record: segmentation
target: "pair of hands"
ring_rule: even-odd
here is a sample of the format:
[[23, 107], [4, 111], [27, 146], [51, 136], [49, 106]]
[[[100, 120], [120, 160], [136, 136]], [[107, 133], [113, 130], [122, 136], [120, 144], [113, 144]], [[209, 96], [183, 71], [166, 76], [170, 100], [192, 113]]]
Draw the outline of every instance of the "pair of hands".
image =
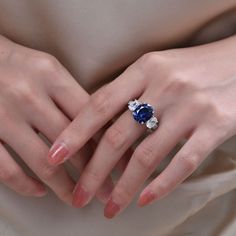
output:
[[[0, 149], [2, 162], [0, 173], [1, 181], [21, 194], [39, 196], [45, 194], [45, 189], [42, 183], [47, 185], [64, 201], [77, 207], [82, 207], [88, 204], [95, 195], [106, 204], [104, 212], [106, 217], [112, 218], [126, 208], [133, 198], [135, 194], [170, 151], [183, 139], [187, 141], [162, 173], [158, 176], [144, 189], [139, 198], [138, 205], [143, 206], [167, 195], [179, 184], [187, 178], [216, 147], [229, 138], [236, 134], [236, 65], [236, 37], [232, 37], [225, 40], [207, 45], [185, 49], [178, 49], [149, 53], [143, 56], [127, 68], [117, 79], [100, 89], [90, 96], [78, 85], [72, 77], [55, 58], [46, 54], [22, 47], [2, 38], [0, 45], [0, 90], [0, 119], [4, 126], [0, 130], [0, 137], [2, 144]], [[145, 127], [136, 123], [129, 111], [122, 112], [128, 101], [136, 98], [141, 101], [151, 103], [157, 111], [157, 116], [160, 121], [159, 128], [143, 140], [131, 154], [130, 147], [145, 133]], [[34, 171], [41, 181], [34, 179], [26, 174], [10, 156], [3, 144], [9, 145], [27, 164]], [[61, 164], [68, 160], [82, 172], [76, 186]], [[114, 188], [109, 174], [116, 165], [125, 166], [124, 171]], [[41, 132], [53, 145], [48, 155], [48, 147], [36, 133]], [[103, 133], [102, 128], [110, 121], [119, 115], [116, 121]], [[98, 143], [94, 153], [90, 152], [95, 143]]]

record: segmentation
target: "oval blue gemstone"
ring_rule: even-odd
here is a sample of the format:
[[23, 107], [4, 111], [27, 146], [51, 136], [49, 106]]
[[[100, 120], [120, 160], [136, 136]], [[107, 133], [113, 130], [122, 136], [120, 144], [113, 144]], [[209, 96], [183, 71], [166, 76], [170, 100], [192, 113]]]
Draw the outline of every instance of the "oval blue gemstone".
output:
[[136, 111], [133, 111], [133, 116], [135, 120], [139, 123], [144, 123], [148, 121], [153, 115], [153, 108], [149, 105], [145, 103], [140, 105], [134, 110]]

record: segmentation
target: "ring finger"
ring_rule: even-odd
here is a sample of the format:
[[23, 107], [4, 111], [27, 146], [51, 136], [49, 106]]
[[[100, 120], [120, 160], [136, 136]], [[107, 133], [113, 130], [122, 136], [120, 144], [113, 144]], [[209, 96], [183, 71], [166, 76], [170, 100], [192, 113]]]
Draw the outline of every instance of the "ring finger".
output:
[[166, 110], [161, 116], [161, 123], [157, 131], [152, 134], [144, 139], [141, 143], [136, 149], [124, 173], [119, 180], [112, 193], [111, 197], [106, 206], [104, 212], [105, 216], [109, 218], [113, 217], [124, 209], [131, 201], [135, 194], [145, 181], [152, 173], [165, 156], [169, 153], [191, 128], [191, 124], [186, 125], [185, 119], [187, 118], [186, 112], [179, 112], [175, 109], [170, 110]]
[[[97, 190], [101, 185], [106, 177], [120, 160], [127, 150], [145, 131], [145, 127], [141, 126], [134, 121], [131, 116], [130, 111], [126, 111], [106, 132], [101, 140], [99, 145], [93, 156], [82, 174], [76, 187], [76, 190], [74, 196], [73, 204], [78, 207], [82, 207], [88, 203], [92, 198]], [[146, 101], [142, 97], [139, 101]], [[82, 195], [87, 197], [80, 198]], [[158, 109], [161, 110], [161, 105]], [[82, 191], [85, 194], [81, 194]], [[106, 163], [106, 165], [103, 164]]]

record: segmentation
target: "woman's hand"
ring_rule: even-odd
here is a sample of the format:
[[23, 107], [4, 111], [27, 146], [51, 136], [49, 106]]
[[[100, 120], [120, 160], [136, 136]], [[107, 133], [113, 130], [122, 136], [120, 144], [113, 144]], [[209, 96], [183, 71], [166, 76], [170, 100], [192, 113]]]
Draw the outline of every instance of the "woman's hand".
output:
[[[0, 181], [8, 186], [20, 194], [28, 196], [41, 196], [45, 194], [46, 190], [42, 182], [46, 183], [56, 194], [62, 200], [71, 204], [75, 183], [67, 173], [63, 166], [57, 167], [53, 166], [48, 163], [46, 157], [49, 149], [45, 142], [38, 136], [38, 132], [42, 134], [51, 142], [55, 141], [56, 137], [65, 129], [81, 108], [89, 100], [89, 96], [59, 62], [51, 55], [33, 50], [16, 44], [3, 37], [0, 36], [0, 120], [1, 124], [0, 131]], [[5, 148], [6, 144], [15, 151], [40, 179], [40, 181], [26, 174]], [[87, 144], [80, 153], [76, 154], [71, 160], [74, 166], [81, 170], [89, 155], [85, 148], [90, 149], [91, 145]], [[104, 201], [107, 194], [106, 190], [111, 191], [111, 179], [108, 178], [106, 183], [99, 193], [100, 199]]]
[[[49, 160], [59, 146], [65, 161], [78, 150], [106, 123], [125, 108], [129, 100], [137, 99], [142, 102], [146, 102], [152, 105], [157, 111], [156, 115], [160, 121], [158, 129], [144, 139], [136, 148], [123, 174], [116, 185], [105, 208], [105, 216], [110, 218], [125, 209], [144, 182], [173, 148], [186, 137], [187, 141], [162, 173], [153, 180], [142, 192], [138, 202], [141, 207], [168, 194], [179, 184], [187, 178], [216, 147], [236, 133], [236, 36], [228, 39], [207, 45], [197, 47], [156, 52], [146, 54], [129, 67], [115, 80], [92, 95], [88, 104], [84, 106], [70, 126], [59, 136], [49, 154]], [[104, 134], [93, 156], [85, 168], [76, 187], [73, 202], [75, 206], [82, 207], [88, 203], [116, 164], [129, 147], [144, 134], [146, 127], [135, 122], [130, 113], [127, 109]]]

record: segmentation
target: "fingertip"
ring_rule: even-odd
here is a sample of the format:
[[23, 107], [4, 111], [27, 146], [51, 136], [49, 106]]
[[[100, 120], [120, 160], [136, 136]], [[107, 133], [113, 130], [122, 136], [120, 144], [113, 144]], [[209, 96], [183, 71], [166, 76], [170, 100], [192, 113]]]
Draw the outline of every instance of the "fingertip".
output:
[[156, 194], [150, 190], [146, 190], [148, 191], [144, 191], [143, 194], [142, 192], [138, 200], [138, 202], [137, 202], [139, 207], [143, 207], [153, 202], [156, 198]]
[[104, 209], [104, 216], [109, 219], [111, 219], [115, 217], [120, 211], [120, 206], [115, 202], [114, 201], [112, 198], [110, 198], [106, 205]]

